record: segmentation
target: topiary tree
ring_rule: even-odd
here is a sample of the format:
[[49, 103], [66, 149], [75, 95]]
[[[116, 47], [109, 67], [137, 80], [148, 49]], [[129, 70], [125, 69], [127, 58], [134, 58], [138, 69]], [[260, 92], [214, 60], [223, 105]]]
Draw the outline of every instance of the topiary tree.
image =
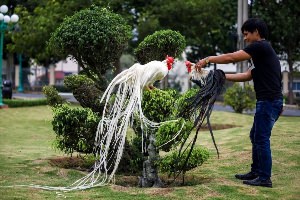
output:
[[83, 153], [90, 153], [93, 151], [95, 134], [95, 130], [97, 130], [98, 123], [100, 118], [89, 108], [82, 108], [78, 107], [76, 108], [72, 108], [65, 104], [60, 105], [52, 108], [54, 114], [52, 123], [53, 129], [56, 134], [55, 147], [66, 153], [71, 154], [75, 151]]
[[184, 36], [182, 36], [179, 32], [171, 30], [160, 30], [162, 31], [157, 31], [151, 35], [147, 36], [138, 46], [135, 50], [135, 55], [137, 59], [137, 61], [143, 64], [147, 63], [153, 60], [164, 60], [167, 55], [175, 57], [179, 57], [184, 50], [186, 46], [186, 42]]
[[[143, 96], [142, 108], [146, 117], [150, 120], [159, 122], [164, 121], [171, 118], [173, 112], [170, 108], [175, 105], [175, 100], [174, 96], [176, 95], [176, 91], [172, 90], [166, 91], [156, 89], [151, 91], [144, 91]], [[162, 187], [163, 184], [158, 175], [157, 163], [159, 159], [159, 155], [157, 147], [156, 139], [158, 131], [156, 130], [150, 130], [149, 138], [147, 138], [146, 146], [146, 150], [145, 150], [147, 157], [143, 164], [143, 173], [141, 177], [139, 177], [139, 187]], [[165, 143], [163, 136], [157, 136], [163, 139], [159, 140], [161, 144]], [[169, 132], [169, 137], [172, 138], [172, 134], [176, 134], [173, 132]], [[139, 123], [136, 124], [136, 126], [140, 127]], [[139, 132], [136, 134], [141, 135], [141, 133]]]
[[127, 25], [125, 20], [117, 14], [113, 13], [107, 9], [94, 6], [90, 8], [82, 10], [74, 14], [73, 16], [65, 18], [63, 22], [52, 35], [49, 41], [48, 46], [52, 51], [56, 51], [60, 55], [71, 55], [78, 63], [81, 66], [88, 77], [95, 81], [96, 84], [99, 89], [106, 89], [106, 81], [105, 74], [108, 69], [112, 69], [114, 64], [120, 57], [128, 42], [131, 37], [131, 27]]
[[253, 86], [251, 86], [247, 84], [243, 87], [238, 83], [235, 83], [233, 86], [227, 89], [224, 95], [224, 104], [227, 105], [231, 106], [236, 113], [241, 113], [245, 110], [250, 110], [254, 109], [255, 105], [255, 95]]
[[[174, 173], [178, 173], [181, 169], [184, 177], [185, 172], [202, 164], [207, 159], [198, 160], [199, 158], [206, 157], [206, 153], [202, 152], [199, 153], [197, 149], [194, 149], [188, 161], [187, 158], [187, 153], [179, 156], [176, 147], [186, 140], [191, 132], [191, 128], [193, 127], [193, 123], [182, 118], [174, 120], [177, 112], [177, 107], [178, 103], [182, 103], [182, 97], [174, 90], [160, 90], [156, 89], [151, 91], [144, 91], [143, 97], [142, 108], [146, 117], [153, 121], [163, 121], [172, 120], [163, 124], [156, 130], [151, 130], [147, 143], [147, 160], [144, 161], [143, 168], [143, 173], [141, 177], [139, 177], [139, 187], [161, 187], [163, 184], [158, 175], [159, 168], [163, 172]], [[162, 158], [159, 157], [159, 150], [167, 152], [171, 152], [171, 154]], [[139, 123], [135, 123], [134, 129], [138, 135], [141, 135]], [[171, 163], [173, 167], [167, 168], [166, 166]], [[174, 165], [174, 163], [178, 163], [178, 165]], [[180, 134], [176, 134], [180, 131]]]
[[[60, 142], [58, 143], [61, 150], [68, 152], [78, 151], [80, 152], [91, 153], [91, 149], [89, 145], [85, 145], [84, 149], [78, 146], [81, 141], [77, 135], [82, 134], [79, 136], [90, 142], [91, 134], [94, 141], [97, 126], [90, 127], [85, 118], [91, 116], [89, 108], [91, 108], [95, 116], [98, 112], [102, 112], [103, 107], [99, 102], [99, 98], [104, 90], [106, 89], [107, 83], [106, 73], [109, 69], [113, 69], [113, 63], [116, 63], [126, 47], [128, 42], [131, 37], [131, 28], [122, 17], [104, 8], [93, 6], [90, 8], [82, 10], [69, 17], [65, 18], [63, 22], [52, 35], [48, 43], [48, 47], [51, 52], [56, 52], [59, 56], [64, 57], [71, 55], [83, 69], [82, 75], [66, 77], [65, 82], [68, 88], [72, 89], [74, 96], [80, 103], [83, 108], [80, 112], [71, 108], [61, 107], [64, 112], [60, 112], [61, 110], [54, 110], [55, 116], [53, 126]], [[89, 109], [88, 114], [85, 111]], [[70, 140], [72, 142], [63, 142]], [[82, 120], [79, 123], [78, 119]], [[99, 122], [99, 117], [97, 123]]]
[[[144, 161], [143, 168], [143, 173], [141, 177], [139, 177], [139, 186], [144, 187], [161, 187], [163, 184], [159, 178], [157, 172], [157, 166], [159, 159], [157, 147], [159, 144], [164, 151], [169, 151], [182, 141], [186, 139], [189, 135], [192, 124], [191, 122], [186, 122], [184, 126], [182, 126], [185, 120], [181, 119], [176, 122], [171, 121], [160, 127], [159, 130], [152, 130], [148, 138], [146, 151], [148, 155], [147, 160]], [[153, 34], [146, 37], [138, 46], [135, 50], [135, 54], [138, 62], [144, 64], [153, 60], [164, 60], [167, 55], [177, 57], [181, 55], [186, 45], [185, 38], [178, 32], [170, 30], [160, 30], [162, 31], [157, 31]], [[146, 117], [153, 121], [162, 122], [174, 118], [176, 112], [176, 108], [174, 108], [175, 100], [178, 95], [175, 91], [169, 90], [170, 91], [154, 90], [150, 92], [144, 92], [142, 107]], [[140, 125], [137, 121], [134, 125], [134, 129], [137, 134], [140, 135]], [[173, 136], [181, 130], [180, 136], [173, 140], [169, 141]]]

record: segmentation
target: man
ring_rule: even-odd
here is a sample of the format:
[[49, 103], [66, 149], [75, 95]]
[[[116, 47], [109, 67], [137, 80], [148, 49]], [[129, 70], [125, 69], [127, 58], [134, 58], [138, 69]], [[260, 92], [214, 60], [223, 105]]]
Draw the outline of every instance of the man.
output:
[[271, 175], [272, 161], [270, 142], [271, 131], [275, 122], [281, 113], [283, 104], [281, 68], [279, 60], [274, 50], [266, 39], [268, 34], [267, 25], [260, 19], [253, 18], [247, 20], [243, 25], [241, 29], [244, 36], [244, 39], [249, 45], [243, 49], [232, 53], [224, 54], [217, 56], [210, 56], [199, 61], [194, 68], [199, 71], [203, 67], [209, 63], [214, 63], [223, 64], [237, 62], [246, 60], [250, 60], [250, 67], [246, 72], [234, 74], [226, 74], [226, 79], [230, 81], [239, 82], [249, 81], [253, 79], [256, 96], [256, 111], [252, 128], [250, 132], [250, 137], [252, 145], [252, 163], [250, 172], [245, 174], [236, 174], [235, 177], [242, 180], [244, 184], [256, 186], [272, 187]]

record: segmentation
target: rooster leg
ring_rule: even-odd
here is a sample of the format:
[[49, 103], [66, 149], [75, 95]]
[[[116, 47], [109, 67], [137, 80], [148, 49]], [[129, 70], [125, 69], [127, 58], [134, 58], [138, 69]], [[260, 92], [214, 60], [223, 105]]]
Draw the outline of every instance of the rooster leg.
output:
[[150, 85], [148, 86], [150, 90], [157, 89], [152, 85]]
[[149, 91], [151, 91], [151, 88], [148, 86], [144, 86], [144, 90]]
[[144, 89], [144, 90], [149, 91], [154, 90], [152, 89], [156, 89], [157, 88], [152, 85], [147, 85], [149, 86], [145, 86]]

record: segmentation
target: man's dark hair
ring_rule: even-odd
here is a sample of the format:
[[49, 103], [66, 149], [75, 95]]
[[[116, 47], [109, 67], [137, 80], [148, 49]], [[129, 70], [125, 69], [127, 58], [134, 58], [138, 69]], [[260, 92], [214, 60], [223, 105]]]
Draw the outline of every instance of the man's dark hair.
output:
[[261, 38], [263, 38], [267, 39], [268, 37], [268, 29], [266, 24], [263, 20], [256, 18], [251, 18], [244, 22], [244, 23], [241, 28], [242, 34], [245, 31], [252, 33], [257, 30]]

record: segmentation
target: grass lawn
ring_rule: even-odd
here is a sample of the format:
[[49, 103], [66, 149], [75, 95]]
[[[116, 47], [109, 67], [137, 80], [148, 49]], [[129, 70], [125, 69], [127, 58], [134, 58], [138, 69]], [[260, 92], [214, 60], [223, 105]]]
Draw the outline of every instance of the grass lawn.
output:
[[198, 144], [210, 148], [211, 156], [205, 164], [187, 173], [186, 181], [188, 185], [162, 188], [148, 188], [126, 187], [118, 185], [110, 185], [87, 190], [64, 193], [62, 197], [55, 192], [25, 187], [3, 187], [5, 186], [34, 184], [52, 186], [67, 186], [79, 178], [84, 177], [84, 172], [68, 169], [63, 169], [50, 165], [49, 159], [64, 156], [61, 152], [52, 149], [52, 143], [55, 137], [51, 124], [52, 112], [50, 108], [46, 106], [24, 108], [12, 108], [0, 110], [0, 199], [7, 200], [18, 199], [22, 200], [31, 199], [60, 199], [64, 198], [80, 200], [99, 199], [114, 199], [118, 200], [149, 199], [161, 200], [168, 199], [174, 200], [218, 199], [300, 199], [300, 155], [299, 151], [300, 143], [300, 117], [280, 117], [273, 130], [271, 140], [273, 159], [273, 172], [272, 176], [273, 188], [254, 187], [243, 185], [241, 181], [234, 178], [234, 174], [248, 171], [250, 167], [251, 151], [250, 141], [248, 136], [252, 123], [253, 116], [224, 112], [213, 112], [211, 119], [212, 124], [236, 125], [236, 127], [214, 131], [215, 138], [220, 152], [220, 159], [217, 158], [209, 133], [205, 131], [198, 136]]

